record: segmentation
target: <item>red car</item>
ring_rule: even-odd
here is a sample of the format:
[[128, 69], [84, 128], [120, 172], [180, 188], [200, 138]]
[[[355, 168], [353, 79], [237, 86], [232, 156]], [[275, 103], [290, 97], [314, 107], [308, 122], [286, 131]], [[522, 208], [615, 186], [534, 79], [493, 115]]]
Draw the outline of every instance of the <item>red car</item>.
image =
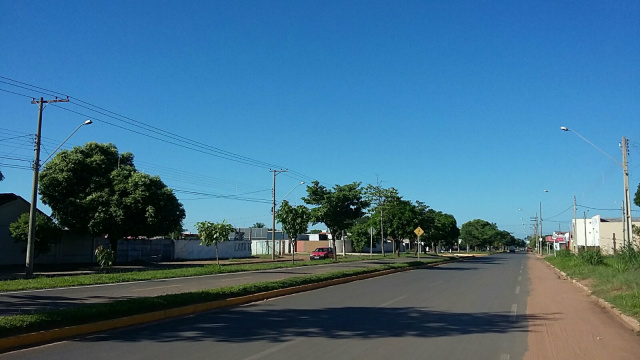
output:
[[333, 248], [329, 247], [322, 247], [320, 248], [316, 248], [310, 255], [310, 260], [319, 259], [326, 259], [333, 258]]

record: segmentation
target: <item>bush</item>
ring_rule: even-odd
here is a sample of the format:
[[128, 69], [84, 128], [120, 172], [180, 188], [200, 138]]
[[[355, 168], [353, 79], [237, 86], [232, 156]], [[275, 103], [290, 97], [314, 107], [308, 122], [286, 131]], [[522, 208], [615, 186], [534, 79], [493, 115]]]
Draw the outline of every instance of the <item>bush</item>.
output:
[[579, 254], [579, 258], [584, 262], [588, 264], [593, 266], [602, 265], [604, 264], [604, 258], [599, 249], [597, 250], [587, 250], [580, 253]]
[[627, 264], [628, 268], [640, 268], [640, 252], [635, 249], [635, 247], [630, 244], [625, 244], [618, 252], [615, 257], [617, 261]]
[[114, 262], [115, 258], [115, 254], [113, 250], [105, 248], [101, 245], [96, 248], [95, 252], [96, 258], [97, 256], [97, 261], [101, 268], [103, 270], [112, 266]]
[[563, 249], [556, 252], [556, 257], [566, 258], [570, 258], [575, 256], [574, 255], [569, 249]]

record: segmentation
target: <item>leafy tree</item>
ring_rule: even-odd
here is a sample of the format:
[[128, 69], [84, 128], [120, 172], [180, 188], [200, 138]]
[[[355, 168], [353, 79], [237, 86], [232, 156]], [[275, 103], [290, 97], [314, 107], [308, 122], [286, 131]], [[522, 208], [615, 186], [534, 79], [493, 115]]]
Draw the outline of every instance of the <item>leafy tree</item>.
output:
[[218, 266], [220, 265], [219, 261], [218, 252], [218, 243], [226, 241], [229, 239], [229, 234], [235, 231], [235, 229], [232, 225], [227, 223], [224, 219], [222, 223], [214, 223], [206, 221], [196, 223], [195, 226], [197, 230], [201, 240], [201, 245], [211, 246], [212, 244], [215, 245], [216, 258], [216, 262]]
[[[385, 229], [385, 223], [382, 221], [386, 221], [384, 216], [385, 208], [393, 204], [397, 201], [401, 200], [397, 189], [393, 188], [384, 188], [379, 185], [372, 185], [370, 184], [365, 187], [363, 195], [368, 202], [373, 205], [368, 209], [373, 221], [372, 225], [376, 228], [377, 234], [380, 238], [384, 237], [387, 238], [387, 232]], [[384, 255], [384, 243], [382, 246], [382, 252]]]
[[404, 239], [411, 239], [415, 237], [414, 231], [419, 224], [419, 213], [417, 207], [409, 201], [401, 199], [389, 202], [384, 205], [384, 214], [383, 221], [385, 233], [388, 236], [394, 241], [394, 246], [397, 256], [399, 256], [400, 244]]
[[[35, 246], [35, 255], [36, 257], [42, 254], [46, 254], [50, 252], [51, 245], [59, 242], [62, 236], [63, 229], [44, 214], [37, 212], [36, 217]], [[9, 229], [12, 237], [16, 240], [24, 243], [24, 248], [23, 250], [26, 254], [26, 248], [28, 239], [29, 227], [29, 213], [23, 213], [17, 220], [9, 225]]]
[[444, 246], [451, 247], [457, 245], [460, 232], [457, 226], [456, 220], [454, 216], [440, 211], [436, 211], [432, 209], [427, 209], [427, 218], [431, 220], [430, 226], [423, 236], [427, 242], [431, 243], [436, 253], [439, 246]]
[[308, 232], [311, 234], [319, 234], [323, 232], [322, 230], [314, 229], [313, 229]]
[[115, 254], [113, 250], [105, 248], [100, 244], [95, 250], [95, 254], [97, 259], [97, 261], [100, 266], [101, 270], [112, 267], [115, 259]]
[[311, 214], [309, 209], [303, 205], [299, 205], [295, 207], [291, 206], [287, 200], [284, 200], [275, 215], [276, 219], [282, 224], [282, 229], [290, 236], [292, 244], [292, 262], [295, 263], [296, 240], [299, 234], [303, 234], [307, 231], [309, 223], [311, 219]]
[[352, 246], [356, 252], [361, 252], [364, 247], [371, 245], [371, 235], [370, 231], [374, 227], [373, 242], [375, 244], [379, 243], [380, 238], [379, 233], [376, 229], [375, 224], [378, 220], [373, 218], [369, 216], [365, 216], [356, 221], [354, 225], [348, 230], [348, 235], [352, 242]]
[[257, 222], [252, 225], [252, 228], [265, 228], [265, 224], [260, 222]]
[[332, 235], [332, 244], [334, 251], [334, 260], [337, 260], [336, 255], [337, 252], [335, 242], [336, 238], [341, 235], [341, 231], [349, 229], [357, 219], [361, 218], [364, 214], [364, 210], [369, 206], [369, 202], [363, 198], [363, 192], [359, 182], [343, 185], [335, 185], [333, 189], [329, 189], [322, 185], [320, 185], [318, 181], [314, 181], [311, 186], [307, 186], [307, 197], [302, 199], [306, 204], [317, 206], [311, 209], [311, 220], [314, 225], [321, 222], [327, 226]]
[[90, 142], [83, 146], [61, 151], [49, 162], [44, 166], [40, 176], [40, 192], [43, 203], [51, 207], [53, 216], [61, 226], [66, 227], [75, 232], [89, 233], [95, 236], [107, 235], [112, 249], [117, 253], [117, 241], [125, 236], [148, 236], [165, 235], [182, 229], [182, 222], [185, 217], [184, 209], [171, 190], [157, 176], [153, 176], [137, 171], [133, 162], [133, 153], [119, 153], [115, 145]]
[[460, 233], [460, 237], [470, 246], [476, 248], [486, 246], [491, 246], [497, 235], [498, 229], [495, 223], [490, 223], [484, 220], [476, 219], [463, 224]]

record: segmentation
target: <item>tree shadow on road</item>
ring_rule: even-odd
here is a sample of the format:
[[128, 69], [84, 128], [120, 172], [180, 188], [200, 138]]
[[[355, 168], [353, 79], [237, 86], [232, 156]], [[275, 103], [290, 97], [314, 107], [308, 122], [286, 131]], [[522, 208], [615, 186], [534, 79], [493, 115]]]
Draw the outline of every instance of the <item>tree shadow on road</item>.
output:
[[79, 340], [86, 342], [118, 341], [123, 342], [151, 341], [158, 342], [199, 341], [214, 341], [236, 343], [255, 341], [283, 342], [296, 338], [365, 339], [411, 337], [433, 338], [475, 334], [500, 334], [514, 332], [528, 332], [531, 324], [552, 319], [555, 314], [523, 315], [514, 316], [509, 313], [482, 312], [478, 313], [464, 313], [437, 311], [421, 308], [342, 307], [338, 308], [303, 309], [259, 309], [255, 306], [244, 307], [198, 314], [191, 317], [163, 322], [99, 335]]

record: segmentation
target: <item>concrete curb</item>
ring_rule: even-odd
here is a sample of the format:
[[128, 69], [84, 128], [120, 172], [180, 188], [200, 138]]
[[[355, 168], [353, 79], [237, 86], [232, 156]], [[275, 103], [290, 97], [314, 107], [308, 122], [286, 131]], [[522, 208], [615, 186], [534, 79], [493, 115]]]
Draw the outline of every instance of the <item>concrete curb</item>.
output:
[[570, 281], [578, 287], [587, 293], [591, 300], [595, 302], [610, 313], [619, 319], [624, 324], [629, 328], [635, 332], [640, 334], [640, 322], [634, 318], [624, 314], [614, 306], [605, 300], [594, 295], [590, 289], [568, 275], [548, 262], [541, 258], [542, 261], [563, 278]]
[[313, 290], [335, 285], [387, 275], [400, 272], [441, 265], [446, 263], [450, 263], [457, 260], [450, 260], [431, 263], [419, 266], [396, 269], [383, 270], [371, 273], [320, 282], [239, 297], [192, 305], [160, 311], [109, 320], [88, 324], [78, 325], [26, 334], [13, 336], [0, 339], [0, 353], [4, 353], [9, 351], [34, 345], [39, 345], [63, 340], [79, 336], [158, 321], [216, 309], [241, 305]]

